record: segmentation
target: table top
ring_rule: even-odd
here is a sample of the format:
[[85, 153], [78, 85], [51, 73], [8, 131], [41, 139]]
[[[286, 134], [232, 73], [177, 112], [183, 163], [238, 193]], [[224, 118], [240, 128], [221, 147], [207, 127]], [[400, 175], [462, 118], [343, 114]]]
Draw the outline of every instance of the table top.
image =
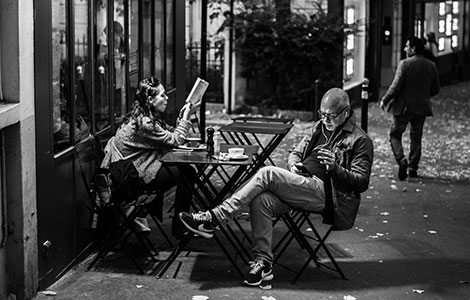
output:
[[265, 122], [292, 123], [294, 120], [291, 118], [270, 117], [265, 117], [249, 116], [238, 116], [231, 119], [234, 121], [252, 121]]
[[218, 130], [228, 132], [241, 132], [250, 133], [271, 134], [284, 134], [288, 133], [290, 129], [294, 126], [294, 124], [274, 123], [267, 123], [259, 122], [247, 121], [245, 122], [234, 122], [230, 124], [223, 126]]
[[253, 161], [253, 153], [246, 152], [247, 158], [242, 160], [220, 160], [216, 158], [212, 155], [208, 155], [207, 151], [175, 151], [173, 152], [169, 152], [162, 157], [160, 161], [164, 163], [177, 164], [185, 163], [186, 164], [200, 164], [223, 165], [235, 165], [233, 166], [251, 165]]

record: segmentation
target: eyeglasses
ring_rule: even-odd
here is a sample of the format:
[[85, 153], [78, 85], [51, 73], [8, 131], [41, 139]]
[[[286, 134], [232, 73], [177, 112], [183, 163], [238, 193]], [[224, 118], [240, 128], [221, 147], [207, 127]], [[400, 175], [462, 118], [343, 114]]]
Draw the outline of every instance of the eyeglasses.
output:
[[337, 118], [340, 115], [347, 109], [350, 107], [348, 106], [346, 106], [337, 113], [327, 113], [323, 112], [320, 110], [318, 110], [318, 114], [320, 118], [320, 119], [327, 120], [333, 120]]

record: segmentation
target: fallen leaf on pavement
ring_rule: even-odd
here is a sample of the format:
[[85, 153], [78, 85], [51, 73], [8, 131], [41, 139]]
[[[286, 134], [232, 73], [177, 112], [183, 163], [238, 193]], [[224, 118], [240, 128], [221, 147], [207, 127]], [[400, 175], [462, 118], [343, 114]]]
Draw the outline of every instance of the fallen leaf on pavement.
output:
[[413, 289], [413, 292], [416, 293], [420, 294], [424, 293], [424, 290], [417, 289]]
[[357, 298], [350, 295], [346, 295], [348, 296], [344, 296], [343, 299], [346, 300], [357, 300], [355, 299]]
[[56, 292], [52, 291], [43, 291], [43, 294], [46, 296], [56, 296], [57, 294]]

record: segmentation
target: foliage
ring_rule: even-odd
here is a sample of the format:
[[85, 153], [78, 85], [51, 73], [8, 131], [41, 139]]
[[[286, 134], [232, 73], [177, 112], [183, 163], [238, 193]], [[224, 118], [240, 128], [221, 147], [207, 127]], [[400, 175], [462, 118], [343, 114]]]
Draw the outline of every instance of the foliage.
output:
[[306, 14], [292, 12], [289, 18], [283, 22], [277, 21], [275, 8], [259, 5], [250, 7], [235, 16], [234, 27], [236, 35], [235, 48], [240, 57], [243, 70], [242, 76], [247, 77], [250, 93], [246, 100], [247, 104], [273, 108], [309, 110], [313, 108], [315, 92], [314, 83], [316, 79], [321, 79], [323, 89], [336, 85], [341, 82], [341, 72], [344, 25], [340, 17], [326, 14], [318, 4], [317, 13], [310, 16]]

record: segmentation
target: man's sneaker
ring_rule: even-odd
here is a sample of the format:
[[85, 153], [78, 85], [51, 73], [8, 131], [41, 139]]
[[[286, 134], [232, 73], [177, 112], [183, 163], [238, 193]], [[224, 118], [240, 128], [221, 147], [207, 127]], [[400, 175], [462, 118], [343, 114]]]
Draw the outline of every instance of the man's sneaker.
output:
[[403, 158], [399, 164], [398, 178], [402, 181], [406, 179], [408, 175], [408, 162], [406, 158]]
[[418, 177], [417, 171], [415, 170], [410, 169], [408, 173], [409, 177], [416, 178]]
[[260, 285], [263, 281], [268, 281], [272, 280], [274, 276], [273, 277], [272, 267], [269, 263], [261, 259], [259, 259], [253, 262], [250, 262], [250, 268], [251, 268], [244, 280], [244, 284], [247, 285], [252, 286], [256, 286]]
[[215, 230], [217, 228], [216, 221], [212, 217], [211, 213], [208, 211], [205, 212], [193, 213], [190, 214], [185, 212], [179, 212], [179, 216], [182, 222], [185, 226], [187, 228], [192, 232], [206, 238], [212, 238]]

